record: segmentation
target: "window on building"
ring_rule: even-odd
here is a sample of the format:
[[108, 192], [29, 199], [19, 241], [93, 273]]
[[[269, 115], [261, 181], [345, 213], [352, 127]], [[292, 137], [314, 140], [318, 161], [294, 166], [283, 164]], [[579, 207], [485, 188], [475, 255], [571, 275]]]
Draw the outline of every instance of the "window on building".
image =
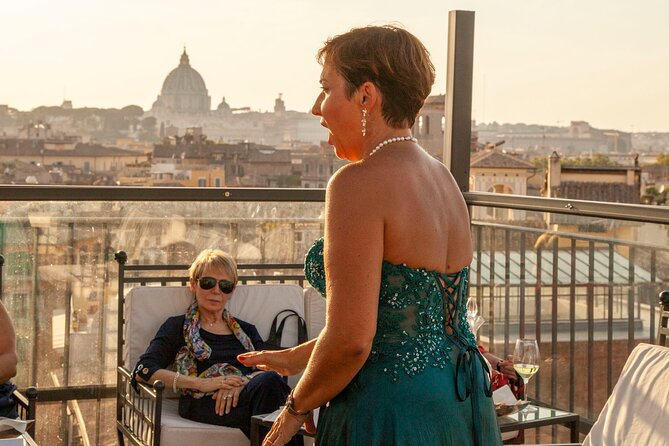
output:
[[220, 187], [222, 186], [222, 182], [220, 177], [215, 177], [214, 181], [215, 183], [215, 187]]
[[204, 177], [200, 177], [199, 179], [198, 177], [198, 187], [204, 188], [205, 186], [206, 188], [206, 179]]

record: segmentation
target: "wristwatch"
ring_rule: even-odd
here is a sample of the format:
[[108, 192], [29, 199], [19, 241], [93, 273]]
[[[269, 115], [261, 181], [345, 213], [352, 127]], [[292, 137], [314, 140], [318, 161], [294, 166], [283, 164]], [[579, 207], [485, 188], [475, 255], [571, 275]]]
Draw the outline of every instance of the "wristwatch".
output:
[[501, 373], [500, 365], [501, 361], [501, 360], [497, 362], [496, 366], [496, 370]]
[[311, 410], [305, 411], [299, 411], [294, 408], [294, 399], [293, 394], [294, 388], [289, 394], [286, 401], [285, 406], [286, 409], [291, 415], [296, 416], [307, 416], [312, 412]]

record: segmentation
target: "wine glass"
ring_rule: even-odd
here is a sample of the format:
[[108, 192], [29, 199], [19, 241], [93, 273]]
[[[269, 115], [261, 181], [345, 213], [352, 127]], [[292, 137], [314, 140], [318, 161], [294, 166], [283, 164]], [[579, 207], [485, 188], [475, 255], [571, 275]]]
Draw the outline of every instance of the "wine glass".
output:
[[[523, 400], [527, 401], [527, 394], [528, 384], [531, 377], [538, 372], [540, 365], [540, 359], [538, 343], [535, 339], [517, 339], [513, 355], [514, 368], [518, 374], [523, 378], [524, 384]], [[534, 408], [530, 409], [528, 405], [521, 411], [525, 413], [534, 411]]]
[[478, 312], [478, 308], [477, 303], [475, 298], [471, 297], [469, 297], [466, 303], [467, 318], [469, 319], [473, 319], [477, 316]]
[[477, 320], [478, 308], [477, 303], [475, 298], [469, 297], [466, 303], [466, 318], [472, 332], [475, 334], [478, 328], [477, 323], [476, 325]]

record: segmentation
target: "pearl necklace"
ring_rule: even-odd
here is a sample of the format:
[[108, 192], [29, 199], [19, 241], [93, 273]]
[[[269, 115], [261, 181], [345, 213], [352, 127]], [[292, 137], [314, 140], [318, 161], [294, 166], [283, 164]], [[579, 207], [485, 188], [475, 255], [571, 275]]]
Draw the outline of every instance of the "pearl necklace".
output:
[[370, 157], [384, 146], [397, 142], [406, 141], [411, 141], [415, 143], [417, 142], [417, 139], [411, 136], [398, 136], [400, 137], [395, 137], [387, 139], [381, 142], [371, 151], [369, 155]]

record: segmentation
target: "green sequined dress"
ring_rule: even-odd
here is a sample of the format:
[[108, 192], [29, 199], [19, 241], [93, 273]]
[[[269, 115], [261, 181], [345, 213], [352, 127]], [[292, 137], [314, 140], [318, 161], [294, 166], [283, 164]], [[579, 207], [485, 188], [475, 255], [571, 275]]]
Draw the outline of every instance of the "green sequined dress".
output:
[[[394, 264], [384, 261], [382, 267], [382, 277], [376, 333], [369, 358], [348, 386], [332, 400], [318, 422], [316, 442], [318, 446], [449, 446], [493, 446], [502, 444], [492, 399], [486, 364], [478, 350], [476, 341], [468, 326], [465, 307], [468, 268], [452, 275]], [[310, 283], [325, 296], [325, 279], [323, 261], [323, 240], [319, 239], [306, 256], [305, 273]]]

